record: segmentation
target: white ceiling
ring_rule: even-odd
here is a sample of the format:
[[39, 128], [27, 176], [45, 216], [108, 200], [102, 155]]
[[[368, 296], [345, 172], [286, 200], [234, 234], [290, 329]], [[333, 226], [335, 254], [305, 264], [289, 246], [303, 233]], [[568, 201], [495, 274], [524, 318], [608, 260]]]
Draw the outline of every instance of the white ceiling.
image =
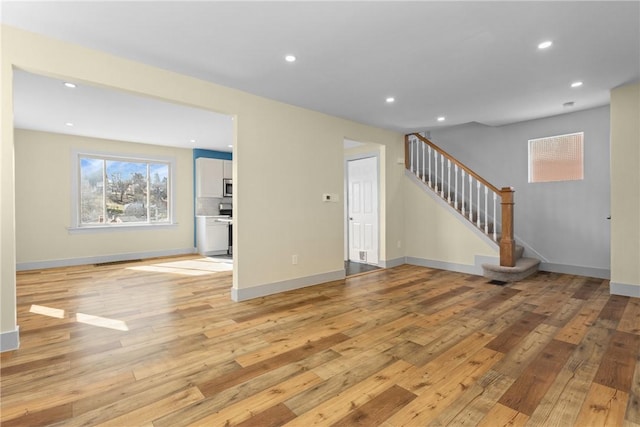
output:
[[[559, 114], [608, 104], [610, 88], [640, 79], [640, 1], [565, 2], [555, 1], [539, 2], [434, 2], [329, 2], [220, 2], [214, 1], [2, 2], [2, 19], [4, 23], [277, 100], [356, 121], [403, 132], [417, 131], [470, 122], [499, 125]], [[537, 50], [538, 43], [548, 39], [555, 43], [548, 50]], [[15, 100], [34, 88], [17, 87]], [[294, 63], [286, 63], [282, 57], [291, 53], [299, 59]], [[173, 120], [177, 123], [188, 117], [186, 110]], [[155, 117], [156, 102], [145, 105]], [[584, 81], [580, 88], [570, 88], [571, 82]], [[390, 95], [397, 100], [390, 105], [384, 102]], [[569, 100], [576, 104], [571, 108], [562, 107]], [[446, 115], [446, 121], [438, 123], [435, 118]], [[31, 121], [25, 110], [24, 123]], [[192, 136], [176, 135], [186, 141]]]
[[19, 128], [116, 140], [189, 148], [204, 148], [227, 152], [232, 152], [233, 132], [233, 117], [104, 88], [79, 84], [73, 89], [65, 87], [63, 81], [17, 70], [14, 75], [14, 126]]

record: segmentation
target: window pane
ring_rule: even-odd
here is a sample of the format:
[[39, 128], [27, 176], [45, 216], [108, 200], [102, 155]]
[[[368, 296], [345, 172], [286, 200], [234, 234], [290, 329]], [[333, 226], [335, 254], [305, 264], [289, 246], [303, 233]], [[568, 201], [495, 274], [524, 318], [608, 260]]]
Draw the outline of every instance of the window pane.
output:
[[108, 220], [112, 223], [122, 223], [143, 222], [147, 222], [147, 167], [146, 163], [107, 160], [106, 164], [108, 184], [108, 190], [106, 199]]
[[131, 159], [87, 154], [80, 154], [79, 159], [79, 176], [78, 207], [79, 213], [78, 226], [93, 226], [102, 224], [112, 226], [131, 224], [149, 224], [170, 223], [172, 217], [170, 200], [172, 163], [159, 160]]
[[97, 224], [105, 222], [104, 213], [104, 199], [103, 195], [104, 185], [104, 161], [100, 159], [86, 158], [80, 158], [80, 196], [81, 204], [80, 208], [81, 224]]
[[556, 181], [579, 180], [583, 180], [583, 133], [572, 134], [529, 140], [529, 182], [543, 182]]
[[168, 208], [167, 209], [168, 194], [169, 166], [166, 164], [150, 164], [150, 196], [149, 200], [150, 208], [150, 222], [165, 222], [169, 221]]

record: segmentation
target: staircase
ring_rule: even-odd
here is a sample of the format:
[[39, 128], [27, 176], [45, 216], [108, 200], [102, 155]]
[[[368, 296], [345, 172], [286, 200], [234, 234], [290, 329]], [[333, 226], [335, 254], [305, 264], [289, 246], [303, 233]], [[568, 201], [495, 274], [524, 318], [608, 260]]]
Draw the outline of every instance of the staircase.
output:
[[537, 271], [540, 261], [536, 259], [523, 257], [523, 247], [515, 244], [513, 233], [513, 188], [505, 187], [498, 189], [465, 165], [421, 135], [417, 134], [405, 135], [405, 168], [416, 176], [421, 183], [440, 197], [460, 216], [474, 225], [479, 231], [487, 236], [500, 249], [500, 265], [482, 264], [484, 277], [500, 282], [512, 282], [522, 280]]

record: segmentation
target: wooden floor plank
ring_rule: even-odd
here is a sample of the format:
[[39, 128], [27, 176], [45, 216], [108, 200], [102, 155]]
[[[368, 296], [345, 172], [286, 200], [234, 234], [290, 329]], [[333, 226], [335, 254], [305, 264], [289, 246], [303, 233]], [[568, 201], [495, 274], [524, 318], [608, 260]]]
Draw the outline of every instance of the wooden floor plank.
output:
[[587, 396], [583, 404], [575, 424], [577, 426], [600, 426], [604, 427], [611, 426], [622, 426], [628, 399], [627, 393], [597, 383], [593, 383]]
[[611, 331], [603, 328], [590, 328], [584, 337], [571, 355], [540, 403], [536, 408], [530, 418], [530, 424], [535, 425], [548, 425], [569, 426], [574, 425], [581, 407], [601, 361], [611, 336]]
[[617, 328], [619, 331], [631, 333], [640, 335], [640, 297], [635, 299], [630, 299], [621, 318]]
[[[211, 260], [194, 254], [101, 266], [86, 265], [17, 273], [17, 309], [22, 348], [0, 354], [0, 423], [4, 426], [40, 426], [132, 425], [150, 427], [179, 427], [188, 425], [269, 426], [291, 425], [452, 426], [500, 425], [607, 426], [640, 427], [640, 300], [609, 294], [608, 280], [544, 272], [499, 288], [478, 276], [408, 265], [379, 270], [363, 275], [238, 303], [231, 301], [232, 272], [209, 272]], [[100, 324], [79, 323], [78, 312], [102, 319]], [[105, 328], [126, 324], [126, 329]]]
[[397, 385], [394, 385], [374, 398], [332, 425], [333, 427], [346, 426], [369, 426], [373, 427], [379, 425], [400, 409], [416, 398], [416, 395]]
[[497, 404], [491, 409], [477, 426], [478, 427], [500, 427], [504, 426], [515, 427], [521, 427], [526, 425], [529, 420], [528, 416], [520, 412], [514, 410], [499, 403], [495, 403]]
[[403, 375], [412, 369], [413, 366], [403, 361], [397, 361], [391, 365], [375, 373], [357, 384], [308, 410], [286, 425], [290, 426], [311, 425], [322, 425], [324, 426], [334, 424], [345, 417], [350, 413], [382, 393], [394, 384], [394, 378], [399, 375]]
[[500, 403], [517, 411], [530, 416], [539, 404], [551, 385], [571, 354], [575, 349], [574, 345], [562, 341], [552, 340], [538, 356], [532, 360], [529, 366], [499, 400]]
[[547, 318], [546, 316], [534, 313], [526, 313], [517, 321], [505, 330], [487, 345], [488, 348], [505, 353], [509, 352], [515, 345]]
[[593, 381], [596, 383], [623, 391], [627, 393], [631, 391], [634, 370], [635, 370], [637, 358], [640, 351], [640, 335], [631, 334], [626, 332], [615, 331], [612, 336], [607, 349], [603, 356], [602, 361]]

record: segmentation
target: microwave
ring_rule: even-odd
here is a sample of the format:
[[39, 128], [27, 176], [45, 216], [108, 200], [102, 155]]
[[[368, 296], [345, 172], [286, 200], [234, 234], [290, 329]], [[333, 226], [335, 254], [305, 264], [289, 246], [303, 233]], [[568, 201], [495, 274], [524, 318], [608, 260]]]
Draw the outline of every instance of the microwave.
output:
[[232, 179], [223, 179], [223, 197], [232, 197], [233, 195], [233, 190]]

